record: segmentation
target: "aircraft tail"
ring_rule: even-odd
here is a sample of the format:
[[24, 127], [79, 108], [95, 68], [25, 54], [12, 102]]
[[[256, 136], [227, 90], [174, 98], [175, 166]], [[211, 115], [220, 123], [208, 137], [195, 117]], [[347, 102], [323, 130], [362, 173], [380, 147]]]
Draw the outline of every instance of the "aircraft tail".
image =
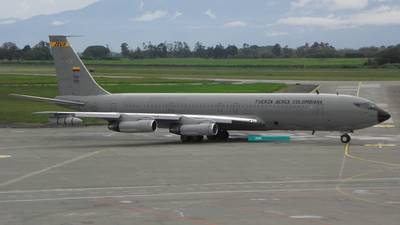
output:
[[56, 35], [54, 36], [49, 36], [51, 48], [55, 65], [59, 89], [61, 96], [66, 95], [74, 95], [81, 96], [110, 94], [99, 86], [92, 77], [76, 53], [67, 40], [67, 36]]

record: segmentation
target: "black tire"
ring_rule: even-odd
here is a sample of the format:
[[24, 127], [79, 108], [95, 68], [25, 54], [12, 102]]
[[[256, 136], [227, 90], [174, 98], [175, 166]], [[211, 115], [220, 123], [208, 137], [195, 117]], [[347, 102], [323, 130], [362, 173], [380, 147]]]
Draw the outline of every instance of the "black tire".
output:
[[216, 140], [217, 139], [217, 135], [207, 135], [207, 138], [210, 140]]
[[341, 142], [344, 143], [349, 143], [351, 141], [351, 137], [347, 134], [343, 134], [340, 139], [341, 139]]
[[217, 138], [220, 140], [225, 140], [229, 138], [229, 134], [226, 130], [222, 130], [217, 133]]
[[203, 141], [203, 138], [205, 137], [201, 136], [192, 136], [192, 138], [191, 138], [193, 142], [199, 142]]
[[191, 136], [181, 135], [181, 137], [180, 137], [182, 142], [188, 142], [192, 141], [192, 137]]

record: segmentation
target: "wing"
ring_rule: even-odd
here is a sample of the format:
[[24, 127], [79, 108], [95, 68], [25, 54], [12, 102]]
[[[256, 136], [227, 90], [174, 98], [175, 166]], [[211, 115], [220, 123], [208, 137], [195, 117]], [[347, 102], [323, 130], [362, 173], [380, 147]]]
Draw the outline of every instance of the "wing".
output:
[[53, 115], [56, 117], [70, 117], [89, 118], [104, 119], [110, 122], [113, 121], [128, 121], [147, 120], [152, 119], [158, 122], [160, 127], [168, 128], [172, 124], [188, 124], [211, 123], [217, 123], [221, 128], [228, 127], [232, 127], [231, 129], [237, 125], [244, 126], [247, 128], [265, 126], [265, 122], [256, 117], [242, 116], [229, 116], [207, 115], [178, 114], [145, 113], [129, 113], [107, 112], [37, 112], [36, 114], [46, 114]]

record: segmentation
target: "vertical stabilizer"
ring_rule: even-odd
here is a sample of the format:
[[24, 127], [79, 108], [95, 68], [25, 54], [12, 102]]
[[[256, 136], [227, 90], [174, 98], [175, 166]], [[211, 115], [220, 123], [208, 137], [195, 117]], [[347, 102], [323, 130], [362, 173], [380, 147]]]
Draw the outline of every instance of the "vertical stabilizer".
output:
[[110, 94], [103, 89], [94, 81], [92, 77], [83, 64], [79, 57], [71, 46], [67, 40], [67, 36], [56, 35], [54, 36], [49, 36], [51, 48], [55, 65], [59, 89], [61, 96], [66, 95], [74, 95], [81, 96]]

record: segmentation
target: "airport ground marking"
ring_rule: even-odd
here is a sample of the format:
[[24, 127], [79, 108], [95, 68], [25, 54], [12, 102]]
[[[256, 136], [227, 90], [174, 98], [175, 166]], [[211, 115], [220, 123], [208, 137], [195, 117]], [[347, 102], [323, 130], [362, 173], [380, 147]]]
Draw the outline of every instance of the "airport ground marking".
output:
[[319, 85], [319, 86], [310, 92], [311, 93], [313, 93], [317, 91], [322, 85]]
[[381, 164], [393, 166], [397, 166], [394, 168], [382, 170], [381, 170], [360, 174], [347, 178], [339, 183], [336, 187], [336, 190], [340, 193], [346, 196], [359, 200], [368, 202], [385, 206], [389, 206], [393, 207], [400, 208], [400, 206], [395, 205], [391, 204], [383, 203], [355, 196], [347, 193], [341, 190], [341, 185], [348, 181], [352, 180], [356, 178], [368, 175], [373, 174], [395, 170], [400, 168], [400, 164], [396, 164], [383, 162], [370, 160], [357, 157], [349, 155], [348, 153], [349, 147], [349, 143], [347, 143], [345, 149], [345, 155], [351, 158], [363, 161]]
[[223, 206], [228, 207], [244, 210], [249, 211], [261, 213], [266, 214], [283, 217], [291, 219], [299, 220], [308, 222], [313, 223], [324, 225], [329, 225], [331, 224], [322, 223], [305, 219], [301, 218], [293, 217], [290, 216], [273, 213], [263, 211], [255, 210], [247, 208], [240, 207], [231, 205], [224, 204], [212, 201], [207, 201], [207, 203]]
[[[380, 170], [366, 173], [353, 176], [346, 179], [342, 181], [336, 186], [336, 190], [340, 193], [346, 196], [363, 201], [364, 201], [385, 206], [389, 206], [393, 207], [400, 208], [400, 206], [398, 206], [391, 204], [384, 203], [373, 201], [348, 194], [341, 190], [340, 186], [344, 183], [355, 178], [356, 178], [368, 175], [373, 174], [399, 169], [400, 165], [400, 164], [396, 164], [383, 162], [370, 160], [352, 156], [348, 153], [350, 143], [345, 144], [345, 155], [351, 158], [363, 161], [381, 164], [393, 166], [397, 166], [394, 168], [384, 170]], [[359, 97], [361, 82], [359, 82], [358, 90], [357, 93], [357, 97]], [[340, 174], [340, 178], [341, 176], [342, 174]], [[342, 173], [342, 169], [341, 172]]]
[[377, 144], [365, 144], [365, 146], [370, 147], [380, 147], [378, 148], [387, 147], [394, 147], [397, 145], [393, 144], [383, 144], [379, 143]]
[[214, 224], [202, 221], [192, 219], [183, 217], [166, 214], [158, 212], [148, 210], [132, 207], [129, 206], [112, 203], [98, 200], [91, 200], [93, 201], [105, 204], [122, 207], [125, 208], [137, 210], [139, 211], [151, 213], [166, 216], [176, 218], [186, 220], [200, 223], [205, 224], [212, 225], [216, 225]]
[[355, 96], [359, 97], [360, 90], [361, 86], [361, 82], [359, 82], [357, 93], [357, 95]]
[[0, 158], [10, 158], [12, 156], [10, 155], [0, 155]]
[[99, 150], [74, 158], [52, 166], [30, 173], [20, 177], [0, 184], [0, 187], [8, 185], [19, 181], [32, 176], [42, 173], [55, 168], [60, 167], [66, 164], [77, 161], [95, 154], [102, 152], [117, 149], [115, 148], [109, 148], [107, 149]]
[[385, 128], [398, 127], [395, 125], [382, 125], [378, 124], [380, 125], [375, 125], [372, 127], [379, 127], [380, 128], [385, 127]]

